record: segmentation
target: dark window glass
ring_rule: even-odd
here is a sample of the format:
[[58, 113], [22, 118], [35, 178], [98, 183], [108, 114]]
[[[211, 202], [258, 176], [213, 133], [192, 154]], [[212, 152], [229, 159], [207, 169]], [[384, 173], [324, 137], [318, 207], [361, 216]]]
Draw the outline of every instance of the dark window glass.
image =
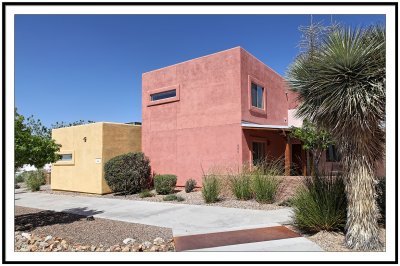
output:
[[340, 161], [340, 157], [335, 146], [334, 145], [330, 145], [326, 151], [326, 161], [329, 162], [338, 162]]
[[251, 98], [252, 106], [255, 107], [262, 109], [263, 109], [264, 106], [263, 101], [264, 88], [253, 83], [251, 83]]
[[257, 107], [262, 109], [263, 107], [263, 88], [261, 87], [257, 87]]
[[253, 163], [255, 165], [259, 164], [260, 163], [265, 160], [265, 143], [263, 142], [253, 142], [252, 145]]
[[151, 101], [155, 101], [164, 99], [169, 98], [175, 97], [176, 95], [176, 90], [174, 89], [172, 90], [166, 91], [158, 93], [155, 93], [150, 95], [151, 99]]
[[253, 82], [251, 85], [251, 96], [252, 106], [257, 106], [257, 84], [256, 86]]
[[60, 157], [61, 155], [60, 161], [71, 161], [72, 159], [72, 154], [61, 154]]

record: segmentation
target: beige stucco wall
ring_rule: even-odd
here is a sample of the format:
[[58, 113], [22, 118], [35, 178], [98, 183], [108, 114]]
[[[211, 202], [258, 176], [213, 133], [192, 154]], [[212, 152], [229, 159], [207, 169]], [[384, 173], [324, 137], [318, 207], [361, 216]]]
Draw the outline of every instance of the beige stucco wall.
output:
[[[103, 165], [109, 160], [115, 156], [130, 152], [136, 152], [141, 151], [141, 126], [133, 125], [122, 124], [104, 123], [103, 126]], [[107, 193], [111, 192], [104, 178], [104, 172], [102, 178], [102, 193]]]
[[[62, 145], [59, 153], [73, 153], [73, 160], [70, 162], [57, 162], [52, 165], [52, 180], [51, 185], [52, 189], [57, 190], [77, 191], [82, 192], [100, 194], [109, 193], [110, 190], [104, 179], [104, 164], [114, 156], [129, 152], [141, 151], [141, 127], [133, 125], [100, 122], [96, 123], [83, 125], [57, 129], [52, 130], [52, 137], [58, 143]], [[86, 136], [86, 142], [83, 140]]]

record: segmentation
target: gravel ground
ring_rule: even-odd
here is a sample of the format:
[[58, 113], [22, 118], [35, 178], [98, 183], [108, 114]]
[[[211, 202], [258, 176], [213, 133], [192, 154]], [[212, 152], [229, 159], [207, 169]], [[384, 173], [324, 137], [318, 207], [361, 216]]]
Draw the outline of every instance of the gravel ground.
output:
[[[354, 250], [350, 249], [345, 246], [345, 235], [341, 232], [333, 232], [321, 231], [315, 234], [305, 234], [300, 231], [295, 227], [289, 225], [288, 228], [301, 234], [305, 237], [319, 245], [324, 251], [343, 252], [343, 251], [350, 252], [354, 252]], [[380, 228], [379, 234], [379, 238], [383, 244], [381, 251], [385, 251], [385, 241], [386, 231], [384, 228]]]
[[[278, 209], [285, 208], [285, 206], [280, 206], [277, 204], [261, 204], [254, 200], [249, 200], [245, 201], [237, 200], [229, 196], [222, 196], [219, 202], [214, 203], [210, 204], [205, 203], [199, 190], [187, 193], [183, 190], [179, 191], [176, 191], [176, 195], [184, 198], [185, 200], [180, 202], [176, 201], [172, 203], [183, 204], [199, 205], [216, 206], [234, 208], [248, 209], [263, 210], [273, 210]], [[44, 185], [39, 192], [44, 193], [56, 194], [60, 195], [83, 196], [87, 196], [109, 198], [128, 200], [138, 200], [156, 202], [166, 202], [163, 199], [164, 195], [157, 195], [155, 191], [150, 191], [156, 196], [144, 198], [140, 198], [139, 194], [127, 195], [117, 195], [112, 193], [104, 195], [100, 195], [84, 193], [64, 191], [52, 191], [49, 185]]]
[[44, 210], [15, 206], [15, 230], [41, 236], [48, 236], [46, 235], [56, 236], [65, 240], [70, 243], [78, 243], [82, 245], [97, 245], [110, 246], [119, 244], [123, 244], [123, 240], [129, 238], [136, 239], [135, 243], [149, 242], [153, 243], [154, 239], [160, 237], [168, 242], [172, 239], [172, 230], [169, 228], [165, 228], [140, 224], [130, 223], [98, 218], [97, 217], [93, 220], [87, 220], [85, 216], [67, 213]]

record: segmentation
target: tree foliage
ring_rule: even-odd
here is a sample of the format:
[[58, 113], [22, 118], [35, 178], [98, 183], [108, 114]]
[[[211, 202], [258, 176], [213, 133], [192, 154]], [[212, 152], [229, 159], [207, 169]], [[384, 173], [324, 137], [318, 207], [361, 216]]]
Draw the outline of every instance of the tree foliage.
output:
[[51, 128], [55, 129], [60, 128], [73, 126], [82, 125], [86, 124], [95, 123], [95, 121], [89, 120], [76, 120], [78, 121], [70, 122], [68, 123], [63, 121], [59, 122], [55, 122], [57, 123], [51, 125]]
[[42, 168], [47, 163], [51, 163], [56, 161], [60, 158], [57, 153], [60, 149], [60, 145], [55, 143], [55, 141], [51, 139], [51, 135], [50, 130], [41, 124], [40, 120], [35, 120], [31, 115], [27, 120], [15, 110], [15, 170], [21, 167], [25, 164], [33, 165], [38, 168]]
[[302, 142], [302, 146], [304, 150], [310, 151], [312, 155], [314, 164], [314, 170], [318, 175], [318, 167], [320, 159], [322, 154], [328, 147], [334, 143], [331, 135], [326, 129], [319, 128], [310, 122], [306, 118], [303, 122], [302, 127], [292, 127], [291, 130], [290, 136], [298, 139]]

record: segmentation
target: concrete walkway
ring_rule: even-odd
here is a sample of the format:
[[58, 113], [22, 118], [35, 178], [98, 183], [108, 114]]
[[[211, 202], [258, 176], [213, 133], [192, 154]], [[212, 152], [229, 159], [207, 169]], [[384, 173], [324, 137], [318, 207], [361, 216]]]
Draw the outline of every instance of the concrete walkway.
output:
[[[15, 205], [25, 207], [67, 212], [84, 215], [92, 215], [96, 217], [114, 220], [136, 223], [172, 228], [174, 236], [178, 236], [214, 232], [228, 231], [234, 229], [249, 228], [272, 226], [290, 223], [291, 219], [291, 208], [268, 211], [254, 210], [196, 205], [165, 203], [104, 198], [85, 196], [74, 196], [39, 193], [24, 192], [15, 194]], [[311, 250], [315, 250], [315, 246], [310, 246]]]

